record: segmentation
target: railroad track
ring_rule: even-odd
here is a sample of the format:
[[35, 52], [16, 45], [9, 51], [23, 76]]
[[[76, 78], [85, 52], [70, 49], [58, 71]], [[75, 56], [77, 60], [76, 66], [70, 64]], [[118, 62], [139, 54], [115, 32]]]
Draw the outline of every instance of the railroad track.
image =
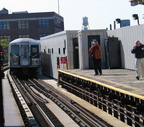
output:
[[[68, 115], [73, 119], [78, 126], [83, 127], [112, 127], [108, 123], [104, 121], [97, 116], [92, 113], [81, 106], [74, 101], [65, 96], [61, 93], [55, 89], [51, 86], [47, 84], [40, 80], [34, 79], [26, 79], [24, 80], [14, 79], [16, 85], [21, 92], [23, 97], [27, 104], [30, 111], [33, 116], [31, 116], [35, 122], [36, 123], [31, 123], [28, 116], [25, 115], [24, 120], [25, 122], [27, 119], [26, 126], [33, 126], [50, 127], [48, 126], [57, 127], [62, 127], [64, 126], [54, 114], [46, 105], [47, 103], [51, 103], [47, 100], [51, 100], [56, 104]], [[43, 95], [44, 97], [40, 96]]]
[[93, 114], [89, 111], [87, 110], [83, 107], [74, 101], [70, 99], [66, 96], [64, 95], [60, 92], [54, 89], [54, 88], [42, 81], [39, 82], [37, 80], [33, 80], [34, 82], [38, 82], [39, 83], [39, 86], [35, 86], [36, 89], [48, 97], [52, 100], [68, 114], [79, 126], [86, 127], [110, 127], [112, 126], [108, 124], [108, 123], [101, 119], [97, 116]]
[[9, 76], [8, 78], [12, 87], [14, 95], [19, 107], [20, 111], [22, 115], [22, 117], [26, 127], [64, 127], [64, 126], [57, 118], [45, 105], [45, 103], [49, 103], [44, 99], [42, 98], [38, 95], [33, 92], [30, 88], [32, 84], [30, 84], [27, 80], [20, 80], [17, 78], [12, 76], [12, 77]]

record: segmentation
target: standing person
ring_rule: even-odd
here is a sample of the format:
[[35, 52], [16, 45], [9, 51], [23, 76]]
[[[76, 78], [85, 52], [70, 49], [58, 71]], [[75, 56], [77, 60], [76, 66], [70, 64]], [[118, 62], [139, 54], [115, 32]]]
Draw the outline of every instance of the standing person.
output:
[[101, 54], [101, 47], [96, 40], [92, 42], [92, 45], [89, 50], [90, 55], [89, 53], [90, 57], [92, 57], [92, 59], [94, 67], [95, 75], [99, 75], [98, 74], [102, 75], [101, 62], [102, 55]]
[[144, 74], [144, 45], [139, 42], [141, 41], [136, 41], [135, 45], [131, 51], [131, 53], [135, 54], [136, 62], [136, 79], [139, 80], [142, 75], [143, 78]]

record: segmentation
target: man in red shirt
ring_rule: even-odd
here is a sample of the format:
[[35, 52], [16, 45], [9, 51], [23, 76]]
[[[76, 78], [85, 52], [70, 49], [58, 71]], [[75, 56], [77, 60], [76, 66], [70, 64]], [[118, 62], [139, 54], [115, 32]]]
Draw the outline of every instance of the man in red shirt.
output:
[[98, 43], [97, 41], [93, 41], [91, 48], [89, 50], [90, 56], [92, 59], [94, 67], [95, 75], [99, 75], [98, 74], [102, 75], [101, 62], [102, 57], [101, 52], [101, 47]]

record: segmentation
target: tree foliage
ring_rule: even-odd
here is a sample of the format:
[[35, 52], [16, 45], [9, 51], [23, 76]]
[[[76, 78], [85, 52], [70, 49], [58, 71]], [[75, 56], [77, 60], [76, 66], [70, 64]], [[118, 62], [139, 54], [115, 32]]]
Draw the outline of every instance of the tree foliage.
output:
[[4, 56], [4, 61], [8, 61], [8, 45], [9, 45], [7, 41], [8, 40], [2, 39], [0, 39], [0, 44], [3, 48]]

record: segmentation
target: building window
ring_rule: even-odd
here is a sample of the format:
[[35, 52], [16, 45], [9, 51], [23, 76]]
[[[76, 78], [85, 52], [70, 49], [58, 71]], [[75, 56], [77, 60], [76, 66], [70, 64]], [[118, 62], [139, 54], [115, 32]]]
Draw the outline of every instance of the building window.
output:
[[29, 38], [29, 35], [19, 35], [19, 38]]
[[0, 40], [6, 43], [9, 43], [11, 41], [11, 37], [9, 36], [0, 36]]
[[18, 28], [21, 29], [28, 29], [29, 27], [29, 22], [27, 21], [18, 21]]
[[55, 19], [55, 26], [59, 28], [62, 28], [62, 21], [58, 19]]
[[10, 23], [8, 22], [0, 22], [0, 30], [9, 30], [10, 28]]
[[40, 20], [39, 21], [39, 28], [48, 28], [49, 26], [49, 20], [47, 19], [42, 19]]
[[39, 38], [46, 36], [48, 35], [46, 34], [39, 34]]

